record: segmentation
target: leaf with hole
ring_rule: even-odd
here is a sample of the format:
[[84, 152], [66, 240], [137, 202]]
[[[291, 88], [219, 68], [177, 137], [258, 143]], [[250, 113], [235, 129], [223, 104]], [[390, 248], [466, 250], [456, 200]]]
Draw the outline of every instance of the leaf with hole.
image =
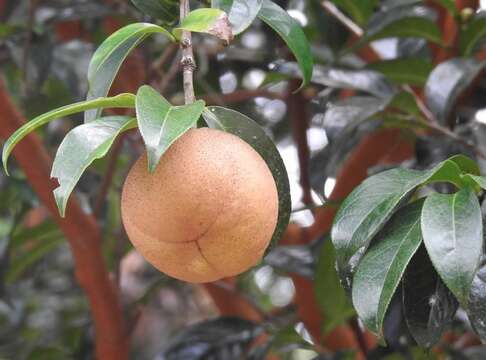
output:
[[262, 6], [263, 0], [212, 0], [210, 5], [214, 8], [218, 8], [226, 12], [234, 35], [238, 35], [249, 27], [253, 22], [257, 16]]
[[312, 76], [313, 68], [313, 58], [310, 46], [306, 36], [302, 29], [296, 20], [291, 17], [285, 10], [270, 0], [263, 0], [262, 8], [258, 14], [259, 18], [273, 29], [283, 39], [294, 55], [301, 70], [303, 81], [301, 85], [301, 88], [309, 84]]
[[428, 107], [432, 112], [440, 123], [446, 125], [455, 104], [460, 95], [467, 89], [483, 69], [486, 63], [470, 58], [455, 58], [440, 64], [434, 68], [426, 82], [425, 89], [425, 99]]
[[447, 325], [451, 323], [458, 307], [458, 303], [453, 294], [449, 291], [440, 278], [434, 268], [430, 260], [424, 245], [421, 245], [419, 249], [411, 260], [403, 277], [402, 288], [403, 315], [411, 335], [420, 346], [425, 347], [431, 347], [439, 341], [443, 332]]
[[279, 200], [279, 208], [277, 225], [267, 252], [278, 242], [288, 225], [291, 211], [290, 185], [286, 169], [282, 159], [273, 141], [267, 136], [265, 132], [256, 122], [244, 115], [236, 111], [218, 106], [210, 106], [204, 111], [203, 116], [209, 127], [219, 129], [235, 135], [239, 137], [250, 145], [257, 151], [267, 164], [274, 178], [277, 188]]
[[217, 8], [200, 8], [192, 11], [184, 18], [179, 26], [172, 31], [176, 39], [180, 39], [183, 31], [206, 33], [215, 36], [223, 41], [228, 45], [233, 38], [233, 35], [227, 14], [223, 11]]
[[[125, 26], [108, 37], [99, 47], [94, 54], [89, 65], [88, 72], [89, 92], [88, 90], [87, 100], [91, 100], [100, 97], [106, 96], [123, 62], [131, 51], [150, 34], [159, 33], [166, 35], [169, 39], [173, 40], [173, 36], [166, 30], [158, 25], [147, 23], [136, 23]], [[85, 122], [89, 122], [100, 116], [101, 110], [99, 109], [90, 110], [85, 112]]]
[[401, 280], [403, 274], [410, 260], [422, 242], [420, 226], [420, 218], [423, 201], [419, 200], [400, 209], [394, 215], [373, 239], [373, 243], [367, 251], [357, 268], [353, 281], [352, 296], [354, 306], [359, 316], [367, 328], [381, 338], [383, 338], [383, 324], [386, 312], [393, 296]]
[[180, 106], [173, 106], [153, 88], [147, 85], [145, 85], [139, 88], [136, 98], [136, 111], [138, 126], [147, 150], [148, 168], [150, 172], [154, 171], [159, 162], [161, 157], [165, 152], [176, 140], [197, 123], [204, 109], [205, 105], [204, 101], [199, 100], [192, 104]]
[[131, 108], [135, 107], [135, 96], [132, 94], [121, 94], [113, 97], [99, 98], [80, 102], [64, 106], [60, 108], [52, 110], [33, 119], [14, 132], [5, 143], [3, 149], [2, 158], [3, 166], [7, 174], [7, 161], [9, 156], [18, 142], [22, 140], [26, 136], [40, 127], [53, 120], [77, 113], [92, 109], [105, 108]]
[[433, 193], [427, 197], [422, 212], [421, 225], [425, 246], [433, 264], [443, 281], [463, 306], [467, 309], [467, 300], [472, 281], [478, 267], [483, 248], [483, 235], [481, 211], [478, 200], [474, 192], [467, 187], [453, 194], [443, 194]]
[[136, 127], [136, 119], [122, 116], [114, 116], [100, 118], [88, 123], [79, 126], [70, 131], [65, 137], [59, 147], [54, 161], [51, 173], [51, 178], [57, 178], [60, 186], [54, 190], [54, 195], [58, 209], [62, 217], [64, 217], [68, 200], [71, 193], [85, 170], [92, 162], [105, 156], [109, 150], [117, 136], [124, 131]]

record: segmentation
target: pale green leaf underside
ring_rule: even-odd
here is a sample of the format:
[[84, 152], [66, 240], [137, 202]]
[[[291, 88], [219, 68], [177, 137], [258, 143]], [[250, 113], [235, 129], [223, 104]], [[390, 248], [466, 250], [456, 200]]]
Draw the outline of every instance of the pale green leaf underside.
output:
[[150, 172], [154, 171], [161, 157], [168, 148], [181, 136], [188, 130], [196, 124], [204, 109], [205, 105], [204, 101], [199, 100], [192, 104], [180, 106], [173, 106], [154, 89], [149, 86], [145, 85], [138, 90], [136, 100], [136, 109], [138, 125], [147, 150], [148, 167]]
[[[158, 25], [147, 23], [136, 23], [125, 26], [108, 37], [95, 52], [89, 65], [88, 74], [89, 89], [87, 97], [88, 100], [106, 96], [123, 62], [131, 51], [135, 47], [149, 35], [156, 33], [161, 33], [169, 37], [169, 39], [174, 40], [173, 36], [166, 30]], [[101, 110], [95, 109], [85, 113], [85, 122], [92, 121], [100, 115]]]
[[104, 157], [108, 152], [117, 136], [124, 131], [136, 127], [136, 119], [130, 117], [118, 116], [100, 118], [86, 124], [81, 125], [71, 130], [65, 137], [59, 147], [54, 161], [51, 173], [51, 178], [57, 178], [60, 186], [54, 190], [54, 196], [61, 216], [64, 217], [67, 204], [70, 195], [86, 168], [95, 160]]
[[116, 96], [99, 98], [80, 102], [64, 106], [41, 115], [28, 122], [20, 128], [15, 131], [6, 142], [3, 148], [2, 159], [4, 169], [8, 175], [7, 164], [7, 160], [17, 143], [30, 133], [42, 126], [53, 120], [77, 113], [92, 109], [103, 108], [131, 108], [135, 107], [135, 96], [132, 94], [121, 94]]

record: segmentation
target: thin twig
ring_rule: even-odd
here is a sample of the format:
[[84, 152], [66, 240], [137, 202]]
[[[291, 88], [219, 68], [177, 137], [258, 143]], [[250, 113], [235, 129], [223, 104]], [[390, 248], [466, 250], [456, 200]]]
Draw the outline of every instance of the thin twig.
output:
[[[181, 63], [183, 70], [183, 86], [184, 90], [185, 104], [190, 104], [195, 101], [195, 97], [193, 79], [193, 75], [196, 68], [196, 65], [193, 52], [192, 41], [192, 36], [190, 31], [183, 31], [181, 37], [181, 44], [182, 56]], [[190, 11], [189, 0], [180, 0], [180, 21], [182, 22], [187, 15]]]
[[165, 76], [161, 78], [160, 84], [158, 87], [159, 93], [164, 94], [167, 90], [170, 85], [179, 72], [180, 70], [180, 61], [181, 57], [180, 52], [179, 50], [175, 55], [171, 64]]
[[330, 1], [322, 1], [321, 5], [326, 11], [342, 23], [349, 30], [358, 37], [362, 37], [364, 33], [363, 29], [362, 29], [342, 12], [339, 9], [336, 5]]

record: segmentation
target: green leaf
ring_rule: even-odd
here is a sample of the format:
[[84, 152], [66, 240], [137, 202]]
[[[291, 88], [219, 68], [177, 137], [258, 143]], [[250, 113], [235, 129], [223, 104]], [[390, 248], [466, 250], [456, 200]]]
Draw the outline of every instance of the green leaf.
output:
[[173, 106], [154, 89], [146, 85], [139, 88], [136, 99], [136, 111], [139, 129], [143, 138], [147, 150], [148, 166], [150, 173], [156, 169], [161, 157], [170, 146], [181, 136], [188, 130], [196, 124], [204, 109], [205, 105], [204, 101], [199, 100], [192, 104], [180, 106]]
[[210, 34], [219, 38], [228, 44], [232, 40], [233, 36], [231, 28], [229, 23], [227, 14], [219, 9], [215, 8], [201, 8], [190, 12], [182, 21], [180, 25], [172, 31], [177, 40], [181, 38], [182, 31], [186, 31], [204, 33]]
[[[161, 33], [167, 36], [172, 40], [174, 40], [172, 35], [165, 29], [157, 25], [146, 23], [134, 23], [120, 29], [108, 37], [100, 46], [94, 54], [89, 65], [88, 74], [89, 89], [87, 97], [88, 100], [100, 97], [105, 97], [108, 93], [115, 78], [123, 62], [131, 51], [135, 47], [149, 35], [155, 33]], [[94, 110], [85, 112], [85, 122], [91, 121], [100, 116], [101, 110]]]
[[9, 156], [18, 142], [22, 140], [26, 136], [40, 127], [53, 120], [77, 113], [92, 109], [103, 108], [131, 108], [135, 107], [135, 96], [132, 94], [120, 94], [116, 96], [100, 98], [84, 101], [64, 106], [41, 115], [28, 122], [12, 134], [3, 146], [2, 160], [5, 171], [8, 175], [7, 162]]
[[54, 190], [54, 196], [61, 216], [64, 217], [67, 203], [70, 195], [86, 168], [95, 160], [103, 157], [107, 154], [115, 139], [120, 133], [136, 126], [136, 119], [122, 116], [111, 116], [97, 119], [93, 121], [79, 126], [70, 131], [65, 137], [59, 147], [54, 161], [51, 173], [51, 178], [57, 178], [60, 186]]
[[398, 58], [400, 59], [385, 60], [369, 64], [367, 67], [368, 69], [380, 72], [392, 81], [398, 84], [405, 84], [423, 86], [433, 68], [432, 62], [422, 58]]
[[476, 14], [462, 29], [459, 36], [459, 48], [462, 55], [466, 57], [472, 55], [478, 44], [486, 35], [486, 12], [483, 11]]
[[288, 225], [291, 211], [291, 205], [289, 181], [286, 169], [282, 159], [273, 141], [267, 136], [262, 128], [250, 118], [236, 111], [221, 107], [215, 106], [210, 106], [204, 111], [203, 116], [209, 127], [219, 129], [235, 135], [239, 137], [250, 145], [257, 151], [267, 164], [274, 178], [277, 188], [279, 200], [279, 211], [277, 224], [269, 247], [267, 253], [278, 242]]
[[456, 101], [463, 91], [467, 89], [472, 82], [479, 74], [484, 67], [486, 62], [481, 62], [477, 60], [469, 58], [454, 58], [438, 65], [431, 73], [427, 81], [425, 88], [425, 99], [428, 107], [432, 112], [441, 124], [446, 124]]
[[424, 245], [421, 245], [419, 249], [412, 258], [403, 277], [402, 286], [402, 299], [403, 305], [402, 310], [404, 318], [411, 335], [420, 346], [429, 348], [435, 344], [440, 340], [442, 334], [446, 327], [453, 319], [458, 307], [458, 303], [453, 294], [449, 291], [440, 278], [434, 268], [430, 260]]
[[459, 187], [464, 187], [460, 174], [461, 170], [455, 162], [450, 160], [446, 160], [429, 170], [424, 171], [396, 168], [371, 176], [356, 188], [343, 202], [335, 218], [331, 232], [332, 240], [336, 250], [338, 270], [344, 286], [350, 289], [352, 276], [364, 252], [367, 248], [371, 240], [391, 216], [394, 210], [409, 198], [417, 187], [424, 184], [435, 182], [449, 182]]
[[464, 182], [471, 185], [471, 187], [475, 188], [476, 191], [480, 189], [476, 188], [481, 188], [481, 189], [486, 190], [486, 177], [469, 174], [461, 175]]
[[428, 196], [423, 207], [421, 225], [425, 245], [432, 262], [443, 281], [463, 306], [467, 309], [467, 299], [473, 278], [478, 267], [483, 248], [483, 235], [481, 209], [475, 194], [468, 187], [453, 194], [441, 194], [435, 193]]
[[464, 155], [460, 154], [451, 157], [447, 160], [453, 161], [464, 173], [467, 173], [475, 175], [480, 175], [480, 169], [478, 165], [475, 161], [468, 157]]
[[263, 0], [263, 5], [257, 16], [279, 34], [293, 53], [298, 63], [303, 75], [303, 81], [301, 85], [301, 88], [309, 84], [312, 76], [313, 68], [313, 58], [309, 43], [303, 31], [297, 22], [288, 13], [275, 3], [269, 0]]
[[352, 0], [332, 0], [333, 3], [345, 11], [352, 17], [354, 21], [360, 25], [364, 25], [372, 13], [375, 6], [376, 6], [377, 0], [358, 0], [360, 1]]
[[370, 21], [366, 32], [360, 44], [379, 39], [394, 37], [418, 37], [426, 39], [432, 42], [438, 43], [442, 43], [441, 32], [434, 20], [432, 16], [428, 16], [427, 8], [419, 6], [412, 6], [408, 7], [397, 7], [385, 12], [377, 12]]
[[383, 324], [385, 315], [393, 295], [400, 282], [410, 260], [419, 247], [422, 241], [420, 226], [420, 218], [423, 201], [418, 201], [399, 209], [374, 239], [374, 243], [367, 251], [359, 265], [353, 280], [352, 297], [354, 306], [359, 316], [367, 328], [381, 338], [383, 338]]
[[324, 331], [327, 333], [332, 330], [337, 326], [345, 322], [351, 317], [355, 315], [355, 312], [344, 289], [341, 285], [335, 266], [335, 252], [331, 240], [327, 238], [322, 246], [315, 274], [315, 279], [314, 284], [317, 303], [326, 320], [324, 323]]
[[130, 0], [139, 10], [148, 15], [154, 18], [159, 19], [167, 23], [171, 23], [175, 22], [178, 18], [179, 12], [179, 1], [175, 0]]
[[218, 8], [224, 11], [228, 14], [228, 18], [232, 28], [233, 34], [236, 35], [247, 29], [255, 19], [261, 8], [263, 0], [212, 0], [210, 5], [214, 8]]
[[486, 265], [483, 259], [482, 265], [476, 273], [469, 293], [467, 314], [473, 328], [476, 333], [480, 338], [483, 343], [486, 341], [486, 325], [485, 321], [486, 317], [486, 309], [485, 305], [486, 301]]

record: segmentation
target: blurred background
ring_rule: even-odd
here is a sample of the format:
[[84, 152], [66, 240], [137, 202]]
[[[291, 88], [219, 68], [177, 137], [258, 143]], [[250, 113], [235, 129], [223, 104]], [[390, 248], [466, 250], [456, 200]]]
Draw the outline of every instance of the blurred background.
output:
[[[357, 124], [349, 114], [330, 116], [327, 112], [334, 102], [342, 100], [345, 89], [379, 98], [383, 93], [392, 92], [402, 80], [388, 77], [368, 64], [374, 62], [361, 53], [349, 50], [356, 36], [317, 0], [277, 1], [304, 29], [311, 43], [316, 65], [312, 84], [297, 94], [292, 93], [300, 84], [295, 64], [285, 44], [272, 30], [257, 19], [251, 27], [225, 48], [213, 37], [194, 34], [194, 46], [198, 68], [195, 76], [196, 94], [211, 104], [223, 105], [242, 112], [258, 122], [277, 145], [288, 171], [292, 200], [291, 225], [280, 246], [261, 264], [231, 282], [218, 282], [209, 287], [193, 286], [170, 278], [151, 267], [131, 246], [123, 230], [120, 217], [120, 191], [128, 170], [145, 148], [137, 132], [129, 132], [119, 138], [106, 158], [98, 161], [85, 173], [75, 191], [82, 209], [96, 219], [101, 235], [102, 254], [121, 303], [130, 341], [130, 357], [134, 359], [171, 359], [164, 353], [181, 331], [220, 314], [216, 293], [230, 294], [250, 305], [266, 318], [273, 342], [259, 351], [266, 354], [270, 349], [282, 359], [313, 359], [321, 349], [314, 346], [295, 302], [296, 284], [304, 279], [312, 284], [319, 259], [319, 247], [324, 241], [319, 231], [308, 236], [306, 246], [291, 237], [293, 230], [312, 228], [316, 221], [315, 208], [321, 208], [331, 195], [343, 165], [363, 139], [383, 128], [385, 120], [369, 117]], [[23, 170], [12, 160], [10, 178], [0, 171], [0, 359], [93, 359], [95, 346], [93, 323], [87, 298], [76, 280], [72, 253], [64, 234], [33, 190]], [[93, 52], [107, 36], [123, 25], [137, 21], [155, 21], [125, 0], [0, 0], [0, 61], [2, 90], [25, 120], [54, 108], [85, 99], [87, 90], [86, 72]], [[127, 59], [111, 93], [134, 92], [143, 83], [151, 84], [175, 105], [183, 101], [179, 48], [156, 35], [145, 42]], [[425, 167], [457, 151], [475, 156], [470, 148], [450, 139], [390, 124], [410, 139], [410, 157], [366, 164], [365, 175], [393, 165]], [[424, 38], [404, 36], [380, 39], [369, 43], [381, 60], [415, 57], [423, 60], [414, 86], [422, 87], [433, 66], [434, 50]], [[454, 111], [454, 131], [484, 149], [486, 130], [485, 81], [478, 79], [474, 90]], [[259, 334], [254, 326], [234, 320], [220, 326], [238, 333], [214, 359], [244, 359], [247, 344]], [[74, 126], [83, 123], [81, 114], [50, 123], [38, 136], [52, 157], [64, 135]], [[438, 21], [438, 11], [420, 1], [376, 1], [364, 25], [377, 23], [383, 12], [401, 6], [420, 10], [417, 15]], [[410, 342], [397, 326], [390, 329], [390, 355]], [[214, 338], [201, 338], [196, 327], [193, 343], [201, 348], [214, 346]], [[356, 103], [357, 114], [376, 103]], [[177, 10], [172, 18], [156, 20], [165, 24], [177, 23]], [[467, 327], [459, 316], [456, 326], [460, 335]], [[0, 127], [4, 127], [6, 112], [0, 107]], [[211, 328], [207, 326], [202, 333], [208, 336]], [[206, 3], [193, 1], [194, 8]], [[8, 136], [6, 129], [0, 136], [4, 140]], [[325, 287], [319, 292], [334, 291]], [[356, 173], [356, 181], [363, 175]]]

